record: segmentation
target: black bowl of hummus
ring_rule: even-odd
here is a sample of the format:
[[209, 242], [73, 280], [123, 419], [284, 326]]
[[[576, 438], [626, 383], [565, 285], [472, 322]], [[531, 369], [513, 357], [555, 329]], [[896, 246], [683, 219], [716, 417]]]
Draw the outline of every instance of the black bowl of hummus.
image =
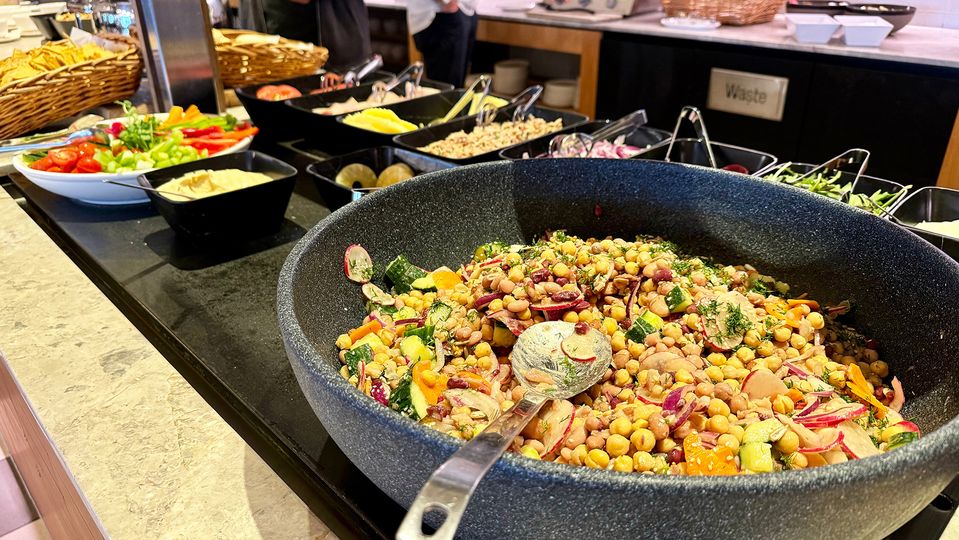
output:
[[281, 227], [286, 209], [294, 188], [297, 169], [280, 160], [256, 151], [247, 151], [212, 157], [146, 173], [138, 176], [138, 183], [143, 187], [153, 189], [147, 193], [153, 205], [176, 233], [194, 239], [220, 239], [230, 236], [247, 236], [273, 233]]

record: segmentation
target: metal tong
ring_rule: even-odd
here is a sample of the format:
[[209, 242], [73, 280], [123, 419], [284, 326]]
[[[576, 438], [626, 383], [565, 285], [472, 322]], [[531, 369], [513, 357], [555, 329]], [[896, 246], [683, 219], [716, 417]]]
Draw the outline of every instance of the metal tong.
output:
[[609, 123], [592, 134], [577, 132], [553, 138], [550, 142], [549, 157], [553, 157], [558, 154], [565, 156], [589, 157], [596, 141], [610, 140], [622, 135], [628, 136], [640, 127], [646, 124], [648, 120], [645, 109], [639, 109], [622, 117], [615, 121]]
[[698, 139], [702, 142], [705, 147], [710, 168], [718, 168], [712, 146], [703, 119], [702, 114], [699, 109], [693, 106], [684, 106], [679, 115], [670, 141], [664, 161], [671, 162], [670, 158], [674, 144], [677, 139], [679, 130], [683, 121], [688, 119], [692, 125], [696, 133]]
[[489, 75], [481, 75], [469, 86], [461, 97], [443, 117], [431, 121], [428, 125], [432, 126], [448, 122], [454, 118], [465, 108], [470, 104], [479, 86], [482, 85], [481, 97], [479, 103], [482, 105], [489, 94], [492, 80]]
[[412, 92], [419, 88], [424, 71], [424, 66], [422, 62], [418, 61], [412, 64], [387, 82], [378, 81], [373, 84], [373, 90], [371, 96], [371, 100], [382, 102], [387, 94], [402, 84], [408, 81], [412, 82]]
[[[839, 155], [832, 158], [812, 169], [806, 173], [801, 175], [796, 181], [797, 182], [826, 170], [840, 170], [844, 167], [858, 164], [853, 181], [845, 191], [840, 195], [840, 201], [847, 202], [857, 186], [860, 178], [864, 173], [868, 166], [870, 155], [869, 150], [858, 148], [854, 148], [846, 151]], [[875, 209], [879, 210], [881, 214], [887, 217], [891, 217], [889, 211], [885, 208], [875, 205]], [[868, 197], [863, 197], [863, 200], [871, 204], [873, 203]]]
[[341, 76], [332, 72], [325, 74], [321, 83], [321, 91], [332, 91], [337, 85], [342, 84], [347, 88], [357, 85], [367, 76], [383, 66], [383, 60], [380, 55], [375, 54], [364, 62], [348, 69], [346, 73]]
[[[515, 96], [504, 108], [515, 106], [512, 117], [512, 121], [516, 122], [525, 120], [530, 111], [543, 92], [543, 86], [539, 85], [534, 85], [527, 88]], [[492, 123], [500, 108], [490, 103], [485, 103], [481, 102], [480, 110], [477, 114], [476, 122], [477, 126], [485, 126]]]

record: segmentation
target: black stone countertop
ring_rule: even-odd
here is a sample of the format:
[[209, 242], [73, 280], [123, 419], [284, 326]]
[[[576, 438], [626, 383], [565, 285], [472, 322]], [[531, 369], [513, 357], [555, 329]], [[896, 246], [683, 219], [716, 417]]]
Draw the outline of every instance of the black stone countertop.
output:
[[193, 245], [177, 237], [149, 204], [114, 208], [83, 205], [52, 194], [16, 175], [11, 179], [26, 198], [25, 208], [187, 379], [340, 537], [391, 537], [402, 516], [401, 508], [373, 485], [342, 454], [313, 413], [296, 380], [284, 350], [275, 314], [276, 288], [280, 268], [296, 241], [311, 227], [331, 212], [322, 203], [311, 181], [300, 175], [281, 230], [270, 237], [204, 246]]

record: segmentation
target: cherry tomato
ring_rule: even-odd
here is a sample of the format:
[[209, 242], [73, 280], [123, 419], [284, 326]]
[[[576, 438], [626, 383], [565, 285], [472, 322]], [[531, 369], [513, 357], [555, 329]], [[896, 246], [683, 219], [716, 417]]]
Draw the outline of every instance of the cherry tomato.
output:
[[79, 151], [80, 157], [91, 157], [94, 155], [98, 148], [95, 144], [88, 142], [83, 142], [76, 146], [78, 151]]
[[742, 174], [749, 174], [749, 171], [744, 166], [737, 164], [730, 164], [721, 168], [725, 170]]
[[56, 166], [63, 170], [72, 169], [76, 164], [80, 156], [76, 149], [69, 148], [60, 148], [49, 151], [48, 155]]
[[30, 168], [43, 171], [48, 171], [51, 166], [53, 166], [53, 161], [49, 156], [45, 156], [31, 164]]
[[45, 172], [55, 172], [57, 173], [64, 172], [61, 168], [54, 165], [45, 170], [47, 171]]
[[81, 173], [98, 173], [102, 171], [102, 167], [100, 163], [92, 157], [88, 156], [84, 156], [79, 159], [74, 172]]

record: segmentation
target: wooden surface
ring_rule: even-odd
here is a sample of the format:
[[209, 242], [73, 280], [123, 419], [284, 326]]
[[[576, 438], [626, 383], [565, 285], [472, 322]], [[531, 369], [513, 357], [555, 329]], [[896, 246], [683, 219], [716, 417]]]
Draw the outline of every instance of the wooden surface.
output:
[[956, 117], [939, 176], [937, 185], [941, 187], [946, 187], [955, 189], [959, 189], [959, 111], [957, 110]]
[[9, 453], [16, 462], [23, 481], [34, 500], [37, 509], [53, 539], [101, 539], [106, 537], [84, 498], [79, 492], [72, 477], [38, 421], [14, 379], [5, 358], [0, 354], [0, 433], [9, 446]]
[[[476, 40], [506, 45], [545, 50], [577, 55], [580, 59], [579, 74], [579, 103], [575, 110], [592, 118], [595, 114], [599, 67], [599, 55], [602, 33], [598, 31], [481, 19], [478, 24]], [[410, 35], [409, 42], [409, 58], [411, 63], [422, 59]]]

